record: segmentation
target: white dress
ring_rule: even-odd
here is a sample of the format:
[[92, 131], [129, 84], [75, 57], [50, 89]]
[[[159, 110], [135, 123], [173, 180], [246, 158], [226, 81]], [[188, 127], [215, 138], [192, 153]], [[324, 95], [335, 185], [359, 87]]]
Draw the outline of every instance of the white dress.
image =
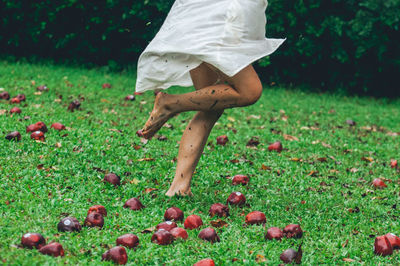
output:
[[189, 71], [199, 66], [202, 62], [206, 62], [214, 66], [227, 75], [232, 77], [241, 70], [255, 61], [272, 53], [283, 43], [285, 39], [265, 39], [266, 20], [265, 11], [267, 7], [267, 0], [176, 0], [160, 30], [141, 55], [138, 62], [136, 92], [158, 89], [165, 89], [175, 85], [187, 87], [193, 85]]

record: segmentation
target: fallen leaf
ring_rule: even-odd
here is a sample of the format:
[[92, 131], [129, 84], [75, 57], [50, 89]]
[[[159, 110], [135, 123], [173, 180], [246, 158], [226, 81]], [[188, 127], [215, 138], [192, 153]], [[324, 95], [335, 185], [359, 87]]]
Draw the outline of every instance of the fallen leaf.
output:
[[156, 229], [155, 225], [154, 227], [147, 228], [140, 232], [143, 234], [151, 233], [155, 231]]
[[362, 157], [361, 160], [364, 161], [369, 162], [373, 162], [373, 158], [369, 157]]
[[355, 260], [348, 258], [343, 258], [342, 260], [346, 262], [355, 262]]
[[285, 140], [294, 141], [299, 141], [299, 139], [297, 137], [286, 134], [283, 134], [283, 136]]
[[3, 109], [0, 110], [0, 115], [3, 115], [7, 113], [7, 110]]
[[139, 162], [146, 161], [153, 161], [156, 159], [150, 158], [141, 158], [143, 159], [138, 159]]
[[232, 117], [228, 117], [227, 119], [232, 122], [233, 122], [237, 121]]
[[266, 260], [266, 259], [263, 255], [257, 254], [256, 257], [256, 262], [259, 263], [267, 261]]
[[220, 228], [223, 227], [228, 226], [228, 223], [220, 219], [216, 219], [218, 220], [212, 221], [210, 223], [211, 225], [216, 228]]
[[147, 188], [145, 189], [145, 193], [147, 193], [147, 194], [153, 191], [157, 191], [159, 189], [153, 188]]
[[271, 167], [265, 166], [267, 165], [262, 164], [261, 169], [264, 170], [271, 170]]

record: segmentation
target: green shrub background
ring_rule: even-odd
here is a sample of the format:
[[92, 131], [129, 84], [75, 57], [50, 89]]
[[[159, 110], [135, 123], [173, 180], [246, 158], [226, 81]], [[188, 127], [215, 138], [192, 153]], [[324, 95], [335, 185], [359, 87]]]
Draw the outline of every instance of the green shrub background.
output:
[[[274, 55], [259, 62], [257, 67], [263, 81], [306, 87], [316, 88], [325, 91], [337, 90], [361, 94], [365, 93], [390, 96], [399, 95], [398, 80], [400, 73], [400, 51], [399, 47], [400, 33], [400, 0], [340, 0], [332, 0], [286, 1], [270, 0], [267, 12], [268, 21], [267, 36], [273, 38], [287, 38], [286, 42]], [[48, 58], [65, 62], [105, 65], [117, 70], [136, 63], [138, 56], [160, 27], [174, 0], [146, 0], [142, 1], [112, 0], [87, 1], [77, 0], [50, 0], [38, 1], [0, 0], [0, 55], [5, 56]]]

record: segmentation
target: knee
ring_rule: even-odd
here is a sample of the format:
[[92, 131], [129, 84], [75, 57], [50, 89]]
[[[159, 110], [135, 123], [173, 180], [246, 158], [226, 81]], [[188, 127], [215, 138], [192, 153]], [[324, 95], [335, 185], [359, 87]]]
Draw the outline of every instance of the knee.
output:
[[241, 95], [242, 103], [243, 106], [246, 106], [254, 104], [258, 101], [262, 94], [262, 89], [263, 91], [262, 85], [260, 81], [256, 81], [258, 82], [252, 82], [251, 84], [247, 84], [247, 86], [241, 90], [243, 95]]

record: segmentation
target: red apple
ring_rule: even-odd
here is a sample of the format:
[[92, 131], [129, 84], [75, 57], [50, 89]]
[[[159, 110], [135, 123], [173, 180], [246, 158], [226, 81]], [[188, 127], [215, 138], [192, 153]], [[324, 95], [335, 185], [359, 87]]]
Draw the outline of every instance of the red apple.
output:
[[184, 228], [187, 229], [194, 229], [198, 228], [203, 225], [203, 222], [199, 215], [191, 215], [187, 217], [184, 223]]
[[266, 239], [271, 240], [275, 239], [277, 240], [281, 240], [283, 236], [283, 233], [281, 229], [276, 227], [272, 227], [267, 230], [267, 233], [265, 237]]
[[252, 225], [255, 224], [265, 224], [266, 222], [266, 218], [265, 214], [259, 211], [254, 211], [250, 213], [245, 217], [245, 220], [246, 224]]
[[103, 89], [108, 89], [112, 87], [110, 83], [104, 83], [102, 86]]
[[176, 227], [171, 230], [170, 229], [170, 233], [174, 236], [175, 239], [180, 238], [185, 239], [185, 241], [188, 237], [188, 234], [186, 230], [182, 228], [178, 227]]
[[120, 177], [117, 175], [113, 173], [109, 173], [107, 174], [106, 174], [103, 180], [105, 182], [107, 182], [113, 184], [115, 186], [119, 186], [121, 185], [120, 181]]
[[127, 95], [125, 98], [126, 101], [134, 101], [135, 99], [135, 95]]
[[39, 249], [44, 246], [46, 245], [46, 241], [42, 235], [38, 233], [27, 233], [23, 235], [21, 239], [21, 243], [23, 247], [31, 249], [34, 248]]
[[48, 87], [46, 85], [42, 85], [36, 88], [38, 89], [36, 90], [41, 91], [48, 91]]
[[399, 161], [395, 160], [392, 159], [390, 163], [392, 169], [393, 168], [397, 168], [398, 166], [398, 162]]
[[15, 97], [11, 99], [11, 103], [16, 104], [20, 103], [21, 101], [19, 98]]
[[298, 254], [296, 250], [290, 248], [290, 249], [285, 250], [280, 256], [280, 258], [285, 264], [289, 264], [293, 262], [297, 256]]
[[393, 252], [393, 248], [390, 242], [386, 236], [379, 236], [375, 238], [374, 249], [375, 254], [383, 256], [387, 256], [392, 254]]
[[136, 248], [139, 244], [139, 239], [136, 235], [132, 234], [126, 234], [117, 238], [116, 243], [117, 246], [124, 246], [131, 249]]
[[249, 181], [249, 178], [247, 176], [243, 175], [237, 175], [233, 177], [232, 181], [232, 185], [237, 185], [241, 184], [243, 185], [247, 185]]
[[21, 101], [19, 102], [26, 101], [26, 97], [25, 94], [19, 94], [15, 97], [17, 98]]
[[271, 151], [276, 151], [280, 153], [281, 152], [283, 148], [281, 143], [282, 142], [279, 141], [275, 142], [270, 145], [269, 144], [268, 150]]
[[213, 217], [216, 215], [219, 217], [228, 217], [229, 215], [229, 210], [228, 206], [225, 205], [220, 203], [215, 203], [210, 207], [209, 212], [210, 216]]
[[217, 137], [217, 144], [220, 145], [224, 146], [228, 141], [228, 137], [226, 135], [222, 135], [222, 136]]
[[57, 227], [58, 231], [65, 232], [70, 232], [77, 231], [77, 232], [81, 231], [81, 227], [82, 228], [79, 222], [76, 218], [72, 217], [65, 217], [67, 218], [63, 218], [58, 224]]
[[59, 131], [67, 129], [66, 128], [63, 124], [59, 123], [53, 123], [51, 126], [51, 128], [55, 128], [54, 129]]
[[96, 212], [100, 213], [103, 217], [106, 217], [107, 215], [107, 211], [104, 206], [100, 205], [94, 205], [89, 208], [88, 213], [89, 215], [92, 212]]
[[31, 136], [31, 139], [42, 141], [46, 140], [45, 139], [44, 133], [41, 131], [34, 131], [36, 132], [32, 132], [30, 138]]
[[198, 237], [203, 240], [211, 242], [211, 243], [220, 242], [220, 239], [216, 232], [213, 228], [208, 227], [208, 228], [203, 229], [199, 234]]
[[300, 226], [301, 225], [295, 224], [288, 224], [283, 230], [284, 236], [287, 238], [301, 238], [303, 234], [303, 232]]
[[112, 261], [117, 264], [121, 265], [125, 265], [126, 264], [128, 259], [126, 251], [124, 247], [118, 246], [113, 248], [112, 248], [104, 253], [102, 256], [102, 261]]
[[231, 193], [227, 200], [227, 204], [235, 205], [240, 206], [244, 205], [246, 201], [246, 199], [244, 195], [242, 193], [238, 192], [235, 192]]
[[17, 131], [13, 131], [15, 132], [12, 132], [8, 134], [7, 134], [5, 138], [8, 140], [12, 140], [19, 141], [21, 140], [21, 134]]
[[29, 125], [26, 129], [27, 134], [29, 132], [40, 131], [44, 133], [46, 133], [48, 130], [46, 125], [41, 121], [38, 122], [34, 124]]
[[22, 112], [20, 108], [16, 107], [14, 107], [10, 110], [10, 114], [15, 114], [13, 113], [20, 114]]
[[377, 178], [373, 180], [373, 183], [372, 183], [375, 188], [384, 188], [388, 186], [384, 183], [384, 181], [379, 178]]
[[10, 98], [10, 97], [9, 93], [5, 91], [6, 92], [1, 92], [0, 95], [0, 99], [9, 100]]
[[64, 250], [61, 244], [56, 242], [54, 242], [47, 245], [46, 245], [39, 249], [39, 252], [45, 255], [49, 255], [54, 257], [63, 256], [64, 256]]
[[172, 207], [170, 208], [169, 208], [165, 211], [164, 216], [165, 220], [178, 221], [183, 221], [184, 217], [184, 214], [182, 210], [176, 207]]
[[400, 247], [400, 237], [399, 237], [392, 233], [389, 233], [384, 236], [389, 240], [389, 241], [393, 248], [394, 249], [399, 249]]
[[68, 107], [68, 110], [72, 112], [75, 110], [79, 109], [81, 104], [79, 100], [75, 100], [73, 101], [72, 101]]
[[215, 266], [215, 262], [211, 259], [208, 258], [206, 259], [201, 260], [197, 262], [192, 266]]
[[132, 198], [127, 201], [126, 202], [123, 207], [126, 208], [128, 208], [132, 210], [140, 210], [146, 207], [141, 203], [139, 199], [136, 198]]
[[162, 229], [167, 230], [165, 231], [169, 231], [178, 226], [177, 225], [175, 222], [169, 221], [165, 221], [167, 222], [163, 222], [157, 225], [156, 228], [157, 230]]
[[104, 224], [104, 220], [103, 216], [99, 213], [95, 212], [92, 212], [88, 214], [84, 222], [84, 225], [88, 227], [97, 227], [102, 228]]
[[160, 245], [167, 245], [171, 244], [174, 240], [174, 236], [168, 231], [163, 229], [160, 229], [154, 233], [151, 239], [152, 242], [157, 244]]

